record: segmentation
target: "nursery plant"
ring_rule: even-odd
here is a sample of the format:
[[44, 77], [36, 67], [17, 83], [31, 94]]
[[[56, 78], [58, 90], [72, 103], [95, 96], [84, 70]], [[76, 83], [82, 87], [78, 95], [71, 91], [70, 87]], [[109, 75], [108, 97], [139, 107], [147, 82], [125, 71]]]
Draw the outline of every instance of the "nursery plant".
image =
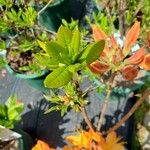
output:
[[[121, 150], [125, 149], [125, 142], [121, 141], [121, 137], [117, 137], [116, 130], [124, 124], [129, 118], [139, 107], [150, 94], [149, 83], [143, 91], [137, 95], [138, 100], [131, 109], [123, 118], [107, 131], [102, 131], [102, 126], [104, 123], [104, 119], [107, 108], [109, 104], [110, 97], [112, 93], [115, 88], [120, 86], [119, 82], [133, 82], [136, 80], [140, 80], [140, 73], [144, 70], [150, 71], [150, 55], [147, 50], [144, 46], [133, 52], [132, 53], [131, 49], [137, 41], [140, 34], [140, 22], [136, 21], [130, 29], [126, 33], [123, 46], [118, 43], [117, 40], [113, 34], [108, 38], [106, 34], [98, 25], [92, 24], [92, 31], [93, 33], [92, 37], [94, 41], [90, 44], [88, 44], [84, 47], [82, 43], [84, 41], [82, 35], [77, 28], [72, 30], [66, 27], [62, 26], [59, 29], [56, 35], [56, 39], [52, 41], [48, 42], [43, 42], [39, 41], [39, 45], [42, 47], [45, 52], [37, 55], [36, 56], [40, 64], [53, 71], [46, 77], [44, 82], [46, 87], [51, 88], [59, 88], [62, 92], [59, 93], [51, 92], [50, 97], [46, 97], [50, 102], [55, 104], [46, 113], [53, 111], [60, 111], [62, 116], [71, 108], [76, 112], [81, 112], [86, 123], [88, 127], [88, 130], [82, 129], [78, 129], [77, 134], [66, 137], [66, 140], [70, 142], [70, 145], [64, 147], [63, 149], [90, 149], [117, 150], [115, 149]], [[84, 71], [88, 69], [93, 73], [95, 78], [105, 85], [105, 90], [106, 96], [99, 116], [99, 120], [97, 123], [97, 127], [93, 125], [88, 115], [88, 110], [86, 110], [86, 107], [89, 103], [87, 97], [86, 98], [87, 93], [99, 87], [86, 88], [88, 90], [83, 91], [80, 86], [82, 84]], [[35, 147], [41, 146], [38, 142]]]
[[[40, 74], [42, 69], [36, 64], [36, 60], [34, 58], [34, 54], [35, 54], [40, 51], [40, 49], [37, 42], [38, 39], [46, 41], [47, 40], [51, 39], [51, 34], [47, 32], [44, 28], [39, 25], [38, 20], [39, 12], [33, 7], [35, 2], [33, 1], [28, 2], [24, 1], [18, 2], [20, 1], [0, 1], [0, 13], [1, 17], [0, 26], [0, 42], [1, 48], [0, 46], [1, 51], [7, 50], [6, 51], [6, 57], [4, 57], [4, 63], [10, 65], [10, 69], [18, 73], [33, 74], [33, 73]], [[43, 8], [40, 12], [44, 10]]]
[[13, 129], [15, 124], [16, 123], [20, 121], [21, 120], [20, 113], [22, 113], [24, 109], [24, 104], [22, 102], [18, 101], [16, 96], [14, 95], [12, 96], [10, 96], [6, 102], [4, 103], [6, 104], [0, 104], [0, 125], [10, 129]]

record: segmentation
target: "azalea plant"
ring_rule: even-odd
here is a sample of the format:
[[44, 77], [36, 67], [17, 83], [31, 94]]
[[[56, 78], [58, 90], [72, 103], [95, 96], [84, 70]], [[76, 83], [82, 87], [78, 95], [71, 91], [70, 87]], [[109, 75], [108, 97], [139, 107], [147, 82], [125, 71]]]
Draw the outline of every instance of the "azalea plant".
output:
[[[145, 70], [150, 71], [150, 55], [144, 46], [133, 52], [131, 49], [134, 45], [139, 37], [140, 31], [140, 22], [136, 21], [131, 28], [127, 31], [126, 36], [122, 39], [123, 45], [119, 44], [116, 37], [112, 34], [109, 38], [106, 34], [98, 25], [93, 24], [92, 27], [93, 35], [92, 37], [94, 41], [91, 45], [85, 42], [82, 32], [79, 31], [78, 27], [71, 29], [67, 27], [61, 26], [58, 31], [56, 35], [56, 39], [52, 41], [48, 42], [43, 42], [39, 41], [39, 45], [43, 48], [44, 52], [36, 55], [36, 57], [39, 62], [39, 64], [52, 71], [46, 78], [44, 82], [46, 87], [51, 88], [59, 88], [62, 92], [58, 93], [52, 92], [50, 97], [46, 97], [50, 102], [55, 104], [49, 109], [46, 113], [54, 111], [61, 111], [62, 117], [70, 108], [77, 112], [81, 112], [86, 123], [88, 127], [88, 132], [83, 129], [79, 129], [77, 134], [68, 136], [67, 135], [66, 139], [71, 145], [67, 145], [62, 149], [66, 150], [77, 149], [77, 150], [84, 149], [90, 150], [91, 149], [95, 150], [99, 149], [104, 150], [114, 150], [116, 149], [121, 150], [125, 149], [125, 142], [121, 141], [121, 137], [117, 137], [116, 130], [131, 116], [150, 94], [149, 83], [146, 89], [140, 95], [139, 99], [127, 114], [117, 123], [107, 131], [102, 131], [102, 126], [104, 123], [104, 118], [107, 107], [109, 103], [110, 97], [115, 87], [120, 86], [118, 83], [122, 81], [126, 82], [131, 81], [138, 79], [141, 71]], [[97, 89], [94, 87], [93, 89], [87, 88], [89, 90], [83, 91], [80, 86], [83, 82], [82, 77], [84, 73], [88, 68], [94, 74], [96, 79], [105, 84], [105, 91], [106, 95], [104, 103], [102, 107], [97, 126], [93, 125], [86, 109], [89, 102], [86, 98], [87, 93], [91, 90]], [[38, 141], [35, 148], [41, 145]], [[80, 44], [84, 42], [86, 44]]]

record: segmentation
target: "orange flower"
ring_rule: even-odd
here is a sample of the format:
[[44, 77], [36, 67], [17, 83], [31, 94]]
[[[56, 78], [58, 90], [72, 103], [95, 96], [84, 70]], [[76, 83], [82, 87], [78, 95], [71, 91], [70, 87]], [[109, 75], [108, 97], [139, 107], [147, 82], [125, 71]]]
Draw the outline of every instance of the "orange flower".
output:
[[106, 150], [125, 150], [124, 146], [125, 142], [118, 142], [122, 139], [119, 137], [118, 138], [115, 132], [111, 132], [107, 135], [106, 140], [106, 144], [105, 142], [106, 146]]
[[138, 72], [138, 66], [140, 66], [147, 70], [150, 70], [150, 56], [148, 53], [146, 56], [146, 52], [144, 48], [141, 48], [138, 50], [128, 58], [125, 58], [129, 55], [131, 47], [136, 41], [139, 35], [140, 31], [140, 22], [136, 21], [132, 27], [127, 32], [123, 48], [122, 49], [120, 45], [118, 45], [114, 36], [110, 36], [109, 41], [108, 38], [104, 31], [101, 30], [101, 28], [95, 25], [92, 25], [93, 35], [93, 37], [95, 41], [100, 40], [104, 40], [105, 42], [105, 47], [101, 55], [100, 56], [99, 60], [95, 61], [96, 62], [91, 63], [89, 67], [91, 71], [97, 74], [102, 74], [109, 71], [109, 70], [121, 72], [125, 80], [130, 80], [134, 79], [137, 76]]
[[118, 138], [115, 132], [112, 132], [107, 135], [106, 139], [102, 137], [103, 136], [99, 133], [95, 132], [91, 130], [87, 131], [89, 132], [85, 131], [81, 131], [79, 135], [75, 136], [68, 136], [66, 139], [73, 145], [72, 147], [66, 146], [62, 149], [65, 150], [79, 150], [83, 149], [90, 150], [125, 150], [124, 145], [123, 147], [124, 143], [125, 142], [119, 142], [120, 140], [119, 136]]
[[54, 148], [50, 148], [48, 144], [43, 141], [39, 140], [38, 140], [36, 145], [31, 149], [34, 150], [56, 150]]

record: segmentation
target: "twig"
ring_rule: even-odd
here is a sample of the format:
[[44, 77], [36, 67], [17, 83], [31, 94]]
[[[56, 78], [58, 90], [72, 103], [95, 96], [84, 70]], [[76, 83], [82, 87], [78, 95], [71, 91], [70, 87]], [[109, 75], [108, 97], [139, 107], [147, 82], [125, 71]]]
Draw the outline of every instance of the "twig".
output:
[[86, 89], [84, 89], [86, 90], [81, 93], [83, 93], [82, 96], [83, 97], [88, 93], [92, 91], [93, 91], [98, 88], [98, 86], [94, 87], [92, 85], [90, 86]]
[[89, 118], [86, 110], [85, 107], [80, 107], [80, 109], [82, 113], [84, 119], [89, 128], [93, 131], [94, 131], [92, 124]]
[[116, 72], [111, 75], [108, 85], [109, 83], [108, 87], [109, 85], [108, 90], [105, 100], [103, 104], [102, 109], [98, 123], [97, 130], [97, 131], [101, 131], [100, 130], [102, 126], [105, 113], [109, 102], [110, 96], [112, 92], [113, 84], [114, 79], [116, 75]]
[[125, 26], [125, 18], [124, 13], [119, 13], [124, 11], [123, 10], [126, 8], [126, 0], [118, 0], [118, 5], [119, 19], [119, 29], [121, 33], [122, 37], [125, 33], [125, 29], [126, 31]]
[[145, 91], [143, 95], [134, 105], [126, 115], [115, 125], [111, 128], [109, 129], [107, 133], [109, 133], [116, 130], [121, 126], [122, 126], [123, 123], [129, 119], [132, 115], [139, 107], [150, 94], [150, 89], [149, 89]]
[[144, 0], [140, 0], [140, 1], [135, 12], [133, 16], [136, 17], [136, 16], [140, 10], [143, 6]]
[[53, 0], [49, 0], [49, 2], [38, 12], [38, 16], [44, 11]]

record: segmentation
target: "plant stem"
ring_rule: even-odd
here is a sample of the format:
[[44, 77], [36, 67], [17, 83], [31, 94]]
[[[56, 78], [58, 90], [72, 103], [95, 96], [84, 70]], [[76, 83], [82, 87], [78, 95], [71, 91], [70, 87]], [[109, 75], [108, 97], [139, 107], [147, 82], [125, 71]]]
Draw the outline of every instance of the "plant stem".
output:
[[125, 10], [126, 4], [126, 0], [118, 0], [118, 7], [119, 21], [119, 29], [121, 33], [122, 37], [125, 33], [125, 29], [126, 31], [125, 26], [125, 15], [123, 14], [125, 14], [123, 10]]
[[49, 0], [49, 2], [38, 12], [38, 16], [44, 11], [53, 0]]
[[80, 107], [80, 109], [82, 113], [84, 119], [89, 128], [93, 131], [94, 131], [92, 124], [89, 118], [86, 110], [85, 107]]
[[112, 93], [113, 83], [116, 73], [115, 72], [111, 75], [108, 85], [109, 83], [108, 88], [108, 90], [105, 100], [103, 104], [102, 109], [98, 123], [97, 130], [98, 131], [100, 131], [101, 128], [103, 123], [105, 113], [108, 106], [111, 93]]
[[108, 90], [108, 92], [106, 96], [105, 100], [103, 104], [101, 113], [100, 117], [97, 128], [97, 131], [101, 131], [100, 130], [102, 126], [105, 113], [109, 102], [110, 97], [112, 90]]
[[116, 130], [121, 126], [122, 126], [123, 123], [129, 119], [132, 115], [140, 106], [144, 101], [150, 94], [150, 89], [149, 89], [145, 91], [143, 95], [134, 105], [126, 115], [115, 125], [111, 128], [109, 129], [107, 133], [109, 133]]

